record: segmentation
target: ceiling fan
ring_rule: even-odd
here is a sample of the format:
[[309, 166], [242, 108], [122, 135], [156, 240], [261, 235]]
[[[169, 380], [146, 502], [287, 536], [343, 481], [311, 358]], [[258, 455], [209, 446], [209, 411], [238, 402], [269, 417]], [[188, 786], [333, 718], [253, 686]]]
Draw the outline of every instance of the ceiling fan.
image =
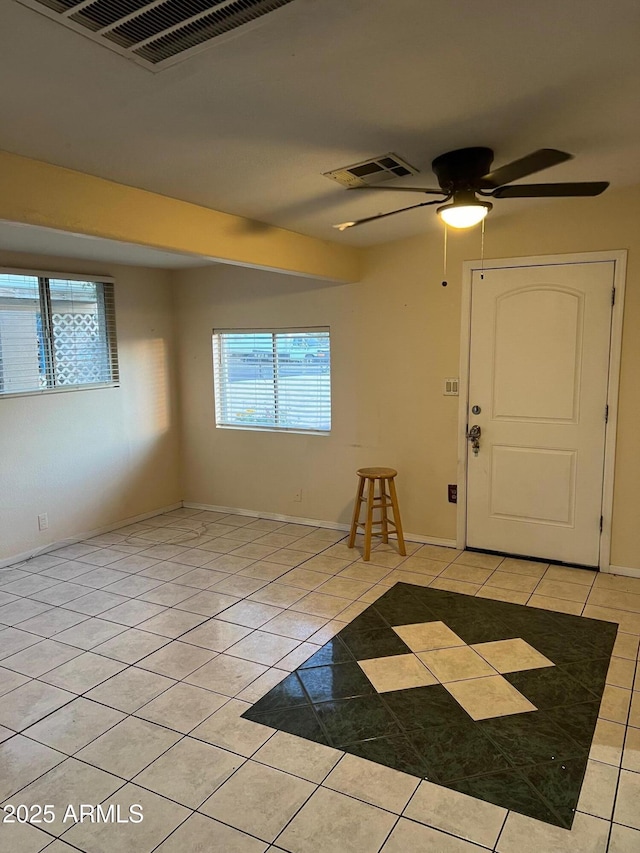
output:
[[354, 221], [346, 222], [333, 226], [340, 231], [415, 208], [438, 204], [437, 212], [446, 224], [456, 228], [470, 227], [482, 221], [494, 205], [484, 198], [515, 198], [593, 196], [599, 195], [609, 186], [608, 182], [584, 182], [511, 185], [511, 182], [571, 159], [573, 155], [554, 149], [540, 149], [492, 171], [493, 150], [486, 147], [470, 147], [447, 152], [433, 160], [432, 167], [439, 184], [440, 189], [400, 186], [382, 186], [368, 185], [349, 189], [370, 189], [401, 192], [417, 192], [444, 197]]

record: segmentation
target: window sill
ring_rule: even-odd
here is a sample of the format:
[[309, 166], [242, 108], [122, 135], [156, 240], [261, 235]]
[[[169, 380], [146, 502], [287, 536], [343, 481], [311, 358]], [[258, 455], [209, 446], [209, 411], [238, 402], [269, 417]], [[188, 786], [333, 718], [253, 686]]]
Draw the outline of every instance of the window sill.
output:
[[108, 383], [100, 383], [72, 386], [67, 386], [55, 388], [46, 388], [34, 390], [14, 392], [0, 393], [0, 399], [18, 398], [34, 396], [49, 396], [63, 393], [74, 392], [112, 388], [120, 388], [120, 382], [110, 382]]
[[271, 427], [233, 425], [223, 424], [216, 424], [216, 429], [246, 432], [274, 433], [279, 434], [289, 434], [319, 436], [327, 437], [331, 435], [331, 430], [308, 430]]

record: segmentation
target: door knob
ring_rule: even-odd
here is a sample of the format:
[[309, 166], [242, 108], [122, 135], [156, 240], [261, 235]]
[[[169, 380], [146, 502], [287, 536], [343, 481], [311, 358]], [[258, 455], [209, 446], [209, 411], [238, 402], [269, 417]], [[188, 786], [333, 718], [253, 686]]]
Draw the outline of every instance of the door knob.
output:
[[478, 455], [480, 444], [479, 440], [481, 436], [482, 429], [479, 425], [475, 424], [468, 429], [467, 434], [467, 439], [470, 441], [474, 455]]

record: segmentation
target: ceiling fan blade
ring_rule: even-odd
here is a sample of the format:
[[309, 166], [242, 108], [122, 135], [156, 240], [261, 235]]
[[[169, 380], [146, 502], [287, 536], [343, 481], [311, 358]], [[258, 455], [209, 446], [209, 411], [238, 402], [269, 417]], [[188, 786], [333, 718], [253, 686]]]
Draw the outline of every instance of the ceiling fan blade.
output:
[[605, 191], [610, 184], [606, 182], [577, 182], [572, 183], [526, 184], [500, 187], [491, 194], [494, 198], [524, 198], [547, 197], [595, 196]]
[[[409, 210], [425, 206], [442, 203], [441, 198], [439, 200], [424, 202], [418, 204], [365, 218], [355, 221], [346, 222], [334, 225], [333, 227], [341, 231], [347, 230], [346, 229], [390, 216]], [[448, 197], [443, 200], [445, 201], [446, 201]]]
[[435, 195], [448, 195], [442, 189], [424, 188], [419, 187], [399, 186], [364, 185], [360, 186], [348, 187], [348, 190], [359, 190], [368, 189], [405, 192], [418, 192]]
[[573, 155], [554, 149], [539, 149], [524, 157], [496, 169], [483, 176], [479, 181], [478, 185], [480, 189], [491, 189], [503, 186], [521, 178], [571, 159]]

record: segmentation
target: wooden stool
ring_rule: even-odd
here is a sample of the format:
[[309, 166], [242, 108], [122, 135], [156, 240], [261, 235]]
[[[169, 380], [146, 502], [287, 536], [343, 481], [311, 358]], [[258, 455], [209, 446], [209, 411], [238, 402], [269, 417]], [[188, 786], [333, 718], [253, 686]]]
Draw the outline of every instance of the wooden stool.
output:
[[[360, 469], [356, 472], [359, 479], [359, 486], [354, 508], [348, 548], [354, 548], [358, 528], [363, 528], [365, 537], [363, 558], [366, 562], [370, 559], [372, 531], [374, 527], [380, 527], [380, 532], [372, 535], [381, 535], [383, 543], [389, 543], [389, 527], [396, 533], [398, 541], [398, 548], [400, 555], [406, 556], [406, 552], [394, 480], [397, 475], [397, 471], [391, 468], [374, 467]], [[359, 521], [361, 503], [366, 503], [366, 519], [364, 524]], [[381, 518], [374, 521], [373, 514], [378, 507], [381, 511]], [[387, 511], [388, 507], [392, 508], [393, 520], [389, 518]], [[378, 495], [374, 494], [376, 481], [379, 482]], [[363, 494], [368, 483], [366, 498]]]

